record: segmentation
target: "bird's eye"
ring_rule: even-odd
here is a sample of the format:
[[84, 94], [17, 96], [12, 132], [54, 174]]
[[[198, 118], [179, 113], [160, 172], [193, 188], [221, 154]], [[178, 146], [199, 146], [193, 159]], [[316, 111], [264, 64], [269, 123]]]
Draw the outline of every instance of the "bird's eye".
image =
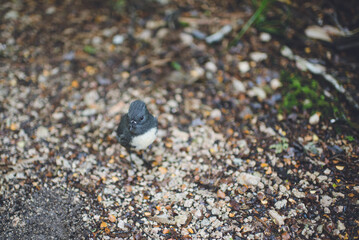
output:
[[140, 119], [141, 122], [144, 118], [144, 117], [143, 115]]

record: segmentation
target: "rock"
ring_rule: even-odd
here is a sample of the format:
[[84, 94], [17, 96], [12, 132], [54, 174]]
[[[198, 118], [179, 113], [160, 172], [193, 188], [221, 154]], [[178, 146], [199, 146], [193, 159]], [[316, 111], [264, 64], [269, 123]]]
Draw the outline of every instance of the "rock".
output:
[[212, 72], [216, 72], [217, 70], [217, 66], [212, 62], [207, 62], [205, 65], [205, 69], [208, 71]]
[[233, 92], [237, 94], [240, 93], [244, 92], [246, 91], [246, 87], [245, 86], [241, 81], [237, 79], [234, 79], [232, 80]]
[[210, 44], [221, 41], [224, 37], [226, 35], [232, 31], [232, 26], [230, 25], [225, 25], [217, 32], [209, 36], [205, 39], [208, 44]]
[[19, 17], [19, 13], [18, 12], [14, 10], [11, 10], [4, 15], [4, 19], [15, 20]]
[[268, 212], [269, 214], [277, 225], [282, 226], [280, 225], [284, 225], [284, 223], [285, 217], [281, 216], [279, 213], [274, 210], [269, 210]]
[[97, 113], [96, 109], [87, 108], [89, 109], [84, 109], [86, 110], [82, 111], [82, 115], [85, 116], [91, 116], [96, 114]]
[[48, 8], [47, 8], [45, 12], [46, 14], [50, 15], [56, 12], [56, 7], [52, 6]]
[[298, 198], [305, 198], [305, 193], [303, 192], [298, 191], [296, 188], [293, 188], [292, 191], [293, 195]]
[[218, 109], [213, 109], [210, 114], [210, 118], [213, 119], [219, 120], [221, 118], [222, 114], [220, 110]]
[[241, 173], [237, 179], [238, 183], [244, 185], [244, 184], [249, 185], [258, 185], [261, 179], [259, 178], [261, 177], [256, 176], [246, 173]]
[[184, 203], [184, 207], [189, 208], [191, 207], [194, 201], [193, 199], [187, 199]]
[[182, 131], [177, 128], [174, 128], [172, 131], [172, 135], [176, 137], [173, 138], [174, 142], [187, 142], [189, 138], [189, 134], [186, 132]]
[[285, 199], [278, 201], [275, 203], [275, 207], [276, 209], [280, 209], [286, 206], [287, 204], [287, 200]]
[[204, 40], [207, 36], [206, 34], [196, 29], [191, 32], [191, 33], [193, 36], [194, 37], [201, 40]]
[[262, 88], [258, 87], [254, 87], [248, 91], [248, 96], [253, 97], [257, 97], [260, 101], [264, 100], [267, 96], [266, 93]]
[[314, 114], [309, 118], [309, 122], [311, 125], [315, 125], [319, 123], [320, 117], [321, 114], [318, 112]]
[[220, 215], [221, 212], [220, 211], [218, 208], [213, 208], [212, 211], [212, 215]]
[[249, 55], [251, 59], [255, 62], [260, 62], [265, 60], [269, 57], [268, 56], [266, 53], [260, 52], [251, 52]]
[[175, 217], [175, 221], [178, 227], [180, 227], [180, 226], [185, 224], [189, 216], [189, 214], [187, 213], [183, 213], [185, 214], [181, 214]]
[[318, 182], [321, 183], [324, 181], [325, 181], [329, 178], [328, 177], [324, 175], [321, 175], [317, 177]]
[[124, 230], [125, 228], [125, 222], [122, 220], [118, 220], [118, 224], [117, 225], [119, 229]]
[[326, 195], [323, 195], [321, 198], [320, 203], [322, 206], [323, 207], [328, 207], [333, 203], [333, 199], [330, 197]]
[[248, 61], [242, 61], [238, 63], [238, 68], [241, 73], [245, 73], [249, 71], [250, 70], [250, 66]]
[[184, 45], [188, 45], [188, 46], [192, 44], [193, 42], [193, 38], [190, 34], [184, 33], [180, 33], [180, 36], [179, 36], [181, 40]]
[[262, 32], [259, 37], [262, 42], [269, 42], [271, 39], [271, 35], [269, 33], [263, 32]]
[[36, 131], [36, 136], [38, 139], [42, 139], [40, 138], [44, 139], [48, 138], [50, 135], [48, 129], [46, 127], [40, 126]]
[[339, 219], [338, 222], [337, 226], [339, 231], [344, 231], [346, 228], [344, 224], [345, 223], [342, 223]]
[[324, 41], [331, 42], [332, 40], [328, 34], [326, 33], [324, 29], [318, 26], [309, 26], [309, 27], [305, 29], [305, 33], [307, 37], [315, 39], [323, 40]]
[[86, 105], [89, 106], [95, 104], [99, 98], [99, 96], [96, 90], [93, 90], [89, 92], [85, 95], [84, 100]]
[[59, 120], [63, 118], [64, 117], [64, 113], [62, 112], [56, 112], [52, 114], [52, 116], [55, 120]]
[[273, 90], [275, 90], [282, 86], [282, 84], [279, 79], [275, 78], [271, 80], [270, 85]]

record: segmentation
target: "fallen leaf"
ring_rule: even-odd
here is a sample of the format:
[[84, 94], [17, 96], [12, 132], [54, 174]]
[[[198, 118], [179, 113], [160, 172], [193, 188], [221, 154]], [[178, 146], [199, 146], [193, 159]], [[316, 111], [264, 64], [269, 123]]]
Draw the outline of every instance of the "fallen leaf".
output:
[[107, 227], [107, 223], [106, 222], [102, 222], [100, 226], [102, 228], [106, 228]]

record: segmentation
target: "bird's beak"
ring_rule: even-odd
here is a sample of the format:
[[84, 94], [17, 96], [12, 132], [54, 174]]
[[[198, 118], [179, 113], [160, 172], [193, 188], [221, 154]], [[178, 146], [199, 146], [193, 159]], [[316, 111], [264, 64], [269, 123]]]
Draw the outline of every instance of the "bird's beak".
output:
[[135, 120], [131, 120], [129, 128], [130, 128], [130, 131], [134, 130], [136, 127], [137, 122]]

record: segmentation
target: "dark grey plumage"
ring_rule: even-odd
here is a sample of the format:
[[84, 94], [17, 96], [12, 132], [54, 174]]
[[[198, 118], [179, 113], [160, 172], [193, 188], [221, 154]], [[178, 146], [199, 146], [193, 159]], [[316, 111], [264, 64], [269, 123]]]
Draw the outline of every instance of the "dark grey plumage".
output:
[[117, 134], [119, 142], [123, 146], [128, 150], [132, 148], [139, 150], [140, 149], [144, 149], [150, 145], [155, 139], [157, 133], [157, 129], [158, 123], [156, 118], [148, 111], [145, 103], [140, 100], [136, 100], [130, 104], [129, 112], [121, 117], [121, 120], [117, 130]]

